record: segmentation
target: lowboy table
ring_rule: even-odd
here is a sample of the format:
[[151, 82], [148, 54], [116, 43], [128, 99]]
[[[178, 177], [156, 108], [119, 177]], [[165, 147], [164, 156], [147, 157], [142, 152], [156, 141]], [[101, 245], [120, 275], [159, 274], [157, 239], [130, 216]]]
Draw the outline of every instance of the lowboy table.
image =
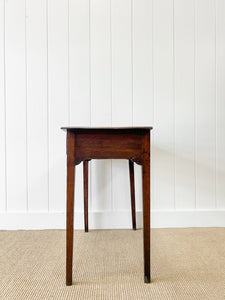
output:
[[131, 194], [132, 213], [133, 229], [136, 229], [135, 209], [134, 188], [134, 162], [142, 166], [143, 203], [143, 226], [144, 260], [144, 283], [150, 283], [150, 131], [153, 127], [122, 127], [118, 128], [68, 127], [62, 127], [62, 129], [67, 131], [67, 144], [66, 148], [67, 154], [67, 199], [66, 244], [66, 285], [72, 285], [72, 270], [73, 248], [73, 234], [74, 212], [74, 190], [75, 166], [83, 161], [84, 179], [84, 209], [85, 231], [88, 231], [88, 161], [92, 159], [129, 159], [130, 182]]

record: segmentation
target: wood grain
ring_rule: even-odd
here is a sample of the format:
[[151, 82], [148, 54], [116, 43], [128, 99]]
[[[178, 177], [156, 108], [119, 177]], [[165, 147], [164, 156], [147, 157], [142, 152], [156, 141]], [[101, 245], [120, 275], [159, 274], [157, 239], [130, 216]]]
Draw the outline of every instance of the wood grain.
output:
[[135, 201], [135, 193], [134, 176], [134, 164], [130, 159], [129, 162], [129, 166], [130, 182], [130, 186], [131, 202], [132, 218], [132, 222], [133, 230], [136, 230], [136, 218]]
[[85, 232], [88, 232], [88, 162], [86, 159], [83, 163], [83, 169], [84, 185], [84, 220], [85, 228]]
[[67, 206], [66, 229], [66, 285], [71, 285], [72, 283], [72, 272], [73, 252], [73, 236], [74, 214], [74, 192], [75, 170], [75, 136], [73, 133], [69, 132], [67, 134]]
[[145, 283], [150, 283], [151, 279], [150, 272], [150, 132], [147, 132], [143, 138], [143, 155], [142, 172], [143, 194], [143, 230], [144, 248], [143, 246], [144, 252], [144, 279]]
[[84, 211], [85, 231], [88, 232], [88, 160], [95, 159], [107, 159], [118, 158], [129, 159], [130, 183], [133, 229], [136, 229], [135, 206], [134, 173], [134, 168], [133, 161], [142, 165], [143, 199], [143, 220], [144, 228], [143, 232], [144, 250], [144, 279], [145, 283], [150, 283], [150, 129], [126, 129], [122, 128], [118, 129], [86, 129], [88, 128], [79, 129], [71, 127], [67, 129], [67, 217], [67, 237], [66, 274], [66, 285], [72, 285], [72, 269], [73, 247], [73, 229], [74, 207], [74, 170], [76, 165], [83, 161], [84, 181]]

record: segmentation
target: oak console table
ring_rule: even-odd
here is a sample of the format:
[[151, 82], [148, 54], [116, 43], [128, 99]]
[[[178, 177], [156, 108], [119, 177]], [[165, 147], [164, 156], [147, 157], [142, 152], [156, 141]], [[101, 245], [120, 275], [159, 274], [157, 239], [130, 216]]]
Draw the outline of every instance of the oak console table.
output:
[[72, 270], [73, 248], [73, 234], [74, 212], [74, 190], [75, 166], [83, 161], [84, 181], [84, 209], [85, 231], [88, 231], [88, 161], [92, 159], [129, 159], [130, 181], [133, 229], [136, 229], [135, 208], [134, 185], [134, 162], [142, 166], [143, 203], [143, 226], [144, 260], [144, 283], [150, 283], [150, 131], [153, 127], [131, 127], [109, 128], [77, 127], [62, 127], [67, 133], [67, 143], [66, 147], [67, 157], [67, 204], [66, 237], [66, 285], [72, 285]]

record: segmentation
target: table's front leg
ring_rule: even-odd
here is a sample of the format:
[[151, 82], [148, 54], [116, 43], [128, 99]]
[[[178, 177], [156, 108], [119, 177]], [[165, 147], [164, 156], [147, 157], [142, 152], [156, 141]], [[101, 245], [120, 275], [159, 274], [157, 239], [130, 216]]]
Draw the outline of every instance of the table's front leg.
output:
[[143, 194], [143, 232], [144, 252], [144, 279], [145, 283], [150, 283], [151, 279], [150, 274], [150, 135], [149, 133], [145, 135], [143, 142], [143, 157], [142, 172]]
[[74, 190], [75, 168], [75, 134], [68, 132], [67, 135], [67, 206], [66, 229], [66, 285], [72, 285], [72, 272], [73, 252], [73, 235], [74, 213]]
[[85, 232], [88, 232], [88, 162], [87, 160], [83, 162], [83, 178], [84, 194], [84, 220], [85, 228]]
[[130, 159], [129, 162], [129, 166], [130, 182], [130, 186], [131, 202], [132, 218], [132, 222], [133, 230], [136, 230], [136, 217], [135, 200], [135, 192], [134, 175], [134, 164]]

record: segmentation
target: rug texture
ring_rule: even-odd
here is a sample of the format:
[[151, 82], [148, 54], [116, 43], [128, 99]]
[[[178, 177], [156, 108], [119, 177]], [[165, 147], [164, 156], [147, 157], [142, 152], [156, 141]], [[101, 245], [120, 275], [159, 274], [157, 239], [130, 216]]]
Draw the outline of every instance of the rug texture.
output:
[[225, 228], [188, 228], [186, 229], [152, 229], [151, 234], [151, 267], [152, 281], [149, 285], [144, 283], [143, 270], [143, 230], [97, 230], [86, 233], [82, 231], [74, 231], [73, 285], [69, 288], [65, 284], [65, 230], [24, 231], [0, 231], [0, 300], [29, 299], [63, 299], [108, 299], [127, 300], [164, 299], [225, 300]]

